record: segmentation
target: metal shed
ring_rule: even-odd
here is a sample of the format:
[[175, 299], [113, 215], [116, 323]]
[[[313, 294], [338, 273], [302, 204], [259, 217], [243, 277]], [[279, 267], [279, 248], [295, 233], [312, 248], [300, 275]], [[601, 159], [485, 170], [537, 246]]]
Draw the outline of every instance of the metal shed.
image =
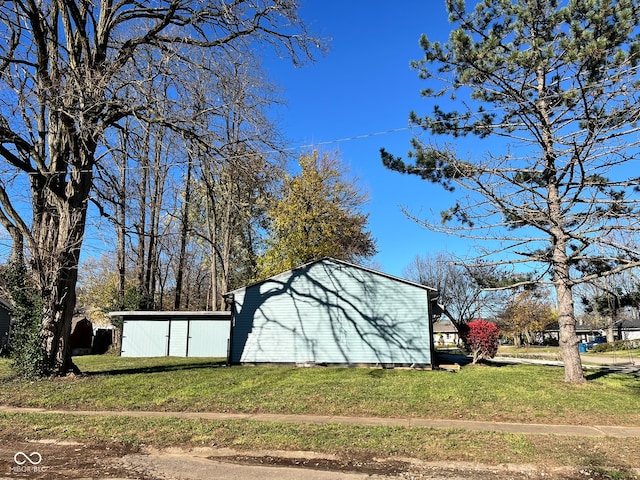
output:
[[331, 258], [323, 258], [249, 286], [232, 291], [226, 297], [233, 307], [229, 362], [233, 364], [299, 364], [406, 366], [431, 366], [434, 358], [431, 323], [437, 290], [366, 268]]
[[231, 317], [230, 312], [210, 312], [158, 311], [129, 311], [127, 312], [110, 312], [109, 317], [122, 317], [123, 325], [121, 355], [127, 357], [145, 357], [166, 356], [189, 357], [227, 357]]

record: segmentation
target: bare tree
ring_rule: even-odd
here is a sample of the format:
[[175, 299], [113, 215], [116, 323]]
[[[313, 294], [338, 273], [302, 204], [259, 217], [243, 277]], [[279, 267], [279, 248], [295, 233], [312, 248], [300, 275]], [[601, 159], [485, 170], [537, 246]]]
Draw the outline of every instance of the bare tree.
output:
[[108, 157], [112, 160], [111, 164], [104, 160], [97, 165], [97, 174], [95, 182], [95, 195], [89, 199], [98, 207], [101, 216], [107, 218], [115, 230], [116, 236], [116, 269], [118, 273], [117, 301], [115, 303], [114, 308], [119, 311], [125, 310], [125, 293], [127, 274], [127, 256], [126, 258], [128, 231], [128, 221], [130, 209], [128, 205], [131, 195], [129, 184], [129, 137], [133, 132], [127, 119], [123, 123], [122, 128], [117, 135], [117, 139], [111, 149]]
[[181, 209], [180, 220], [180, 249], [178, 255], [177, 266], [175, 274], [175, 282], [174, 309], [177, 310], [181, 309], [184, 274], [186, 265], [187, 245], [189, 239], [190, 227], [190, 205], [191, 199], [193, 162], [189, 161], [186, 168], [186, 177], [184, 181], [184, 196]]
[[457, 327], [476, 318], [482, 318], [486, 311], [483, 307], [483, 290], [465, 268], [457, 264], [451, 254], [441, 252], [436, 254], [418, 255], [413, 260], [403, 271], [403, 275], [407, 278], [418, 283], [438, 289], [440, 295], [438, 300], [452, 316], [452, 320]]
[[282, 176], [284, 159], [282, 143], [275, 126], [267, 117], [267, 108], [279, 102], [271, 84], [264, 78], [255, 58], [246, 51], [239, 62], [237, 56], [216, 59], [213, 77], [208, 79], [209, 85], [198, 84], [201, 92], [211, 91], [216, 93], [216, 99], [202, 98], [203, 104], [211, 107], [202, 110], [209, 113], [210, 132], [205, 146], [200, 142], [194, 154], [201, 158], [195, 181], [199, 182], [200, 214], [207, 231], [199, 232], [201, 239], [209, 246], [209, 256], [211, 299], [210, 304], [213, 309], [225, 309], [222, 294], [254, 277], [255, 264], [255, 248], [261, 236], [269, 193]]
[[[179, 82], [179, 70], [193, 66], [186, 49], [224, 49], [243, 44], [267, 44], [285, 52], [295, 61], [305, 60], [316, 42], [309, 37], [296, 15], [296, 0], [240, 0], [230, 3], [220, 0], [155, 0], [148, 2], [81, 1], [77, 0], [28, 1], [4, 1], [0, 5], [0, 77], [2, 96], [0, 107], [0, 155], [17, 175], [22, 175], [21, 187], [30, 190], [31, 198], [27, 205], [20, 205], [5, 181], [0, 183], [0, 222], [10, 232], [18, 231], [25, 240], [32, 266], [45, 302], [45, 311], [42, 322], [42, 355], [45, 372], [63, 374], [72, 366], [68, 339], [75, 302], [78, 262], [84, 237], [88, 200], [93, 187], [94, 172], [104, 145], [109, 143], [114, 128], [127, 117], [133, 116], [176, 129], [181, 126], [178, 120], [159, 115], [147, 97], [133, 94], [136, 86], [127, 73], [137, 64], [154, 62], [170, 54], [172, 71]], [[152, 55], [138, 56], [143, 47]]]

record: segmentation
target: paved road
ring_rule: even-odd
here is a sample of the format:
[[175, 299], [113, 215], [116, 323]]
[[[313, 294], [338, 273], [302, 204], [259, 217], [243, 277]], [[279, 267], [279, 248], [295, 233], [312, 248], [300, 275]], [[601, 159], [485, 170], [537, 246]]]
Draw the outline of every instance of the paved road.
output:
[[146, 475], [185, 480], [253, 480], [257, 479], [266, 480], [297, 480], [303, 478], [307, 480], [363, 480], [373, 478], [367, 474], [346, 472], [323, 471], [308, 469], [301, 470], [289, 467], [263, 466], [232, 464], [198, 456], [186, 456], [181, 454], [161, 453], [163, 454], [140, 455], [130, 456], [122, 459], [123, 466], [134, 470], [141, 471]]
[[316, 459], [320, 463], [327, 459], [327, 454], [313, 459], [313, 452], [252, 452], [264, 458], [269, 458], [273, 455], [281, 459], [312, 455], [311, 461], [303, 467], [227, 463], [221, 456], [235, 453], [220, 449], [205, 448], [189, 452], [166, 450], [140, 455], [128, 456], [122, 460], [122, 466], [154, 477], [184, 480], [258, 480], [373, 480], [377, 479], [412, 480], [424, 479], [433, 480], [551, 480], [557, 478], [567, 478], [564, 474], [571, 469], [559, 468], [545, 472], [527, 465], [508, 465], [490, 466], [473, 463], [455, 462], [424, 462], [416, 461], [405, 463], [399, 470], [358, 472], [339, 470], [323, 470], [313, 466]]

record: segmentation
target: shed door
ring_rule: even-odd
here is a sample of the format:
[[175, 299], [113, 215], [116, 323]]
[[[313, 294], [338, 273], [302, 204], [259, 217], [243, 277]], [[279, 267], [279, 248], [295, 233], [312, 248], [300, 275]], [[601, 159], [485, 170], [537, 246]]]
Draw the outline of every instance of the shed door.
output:
[[168, 356], [186, 357], [188, 354], [187, 347], [188, 343], [189, 323], [187, 319], [177, 319], [175, 320], [170, 320], [169, 343]]
[[165, 320], [156, 321], [138, 320], [125, 320], [123, 323], [123, 331], [121, 355], [127, 357], [148, 357], [165, 356], [167, 352], [167, 338], [169, 327], [169, 322]]
[[215, 320], [192, 320], [190, 321], [189, 334], [189, 341], [188, 356], [193, 357], [218, 357], [223, 358], [227, 356], [228, 343], [229, 339], [230, 321], [228, 320], [221, 321]]

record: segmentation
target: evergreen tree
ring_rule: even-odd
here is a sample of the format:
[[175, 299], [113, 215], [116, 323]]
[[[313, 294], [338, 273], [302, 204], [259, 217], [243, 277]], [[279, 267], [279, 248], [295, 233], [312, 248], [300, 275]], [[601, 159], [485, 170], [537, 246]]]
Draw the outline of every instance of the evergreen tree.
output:
[[[422, 95], [434, 100], [432, 113], [423, 117], [411, 113], [411, 122], [432, 137], [443, 135], [453, 141], [466, 135], [504, 140], [503, 149], [492, 143], [483, 158], [475, 151], [468, 157], [442, 145], [415, 137], [409, 163], [382, 150], [383, 162], [391, 169], [438, 183], [450, 192], [460, 186], [469, 193], [437, 218], [423, 221], [429, 228], [469, 238], [491, 240], [494, 265], [536, 262], [538, 266], [532, 282], [553, 284], [557, 302], [561, 344], [567, 382], [584, 382], [579, 353], [572, 288], [577, 284], [591, 281], [595, 276], [581, 273], [572, 267], [585, 259], [604, 257], [612, 267], [598, 274], [608, 276], [640, 265], [640, 252], [628, 242], [639, 234], [639, 176], [627, 163], [635, 159], [640, 141], [637, 122], [640, 117], [640, 87], [637, 70], [640, 53], [640, 8], [637, 0], [488, 0], [478, 2], [474, 10], [466, 11], [465, 0], [446, 0], [451, 22], [455, 24], [447, 43], [432, 42], [424, 35], [420, 41], [426, 56], [413, 64], [429, 85]], [[447, 93], [454, 103], [439, 104]]]

